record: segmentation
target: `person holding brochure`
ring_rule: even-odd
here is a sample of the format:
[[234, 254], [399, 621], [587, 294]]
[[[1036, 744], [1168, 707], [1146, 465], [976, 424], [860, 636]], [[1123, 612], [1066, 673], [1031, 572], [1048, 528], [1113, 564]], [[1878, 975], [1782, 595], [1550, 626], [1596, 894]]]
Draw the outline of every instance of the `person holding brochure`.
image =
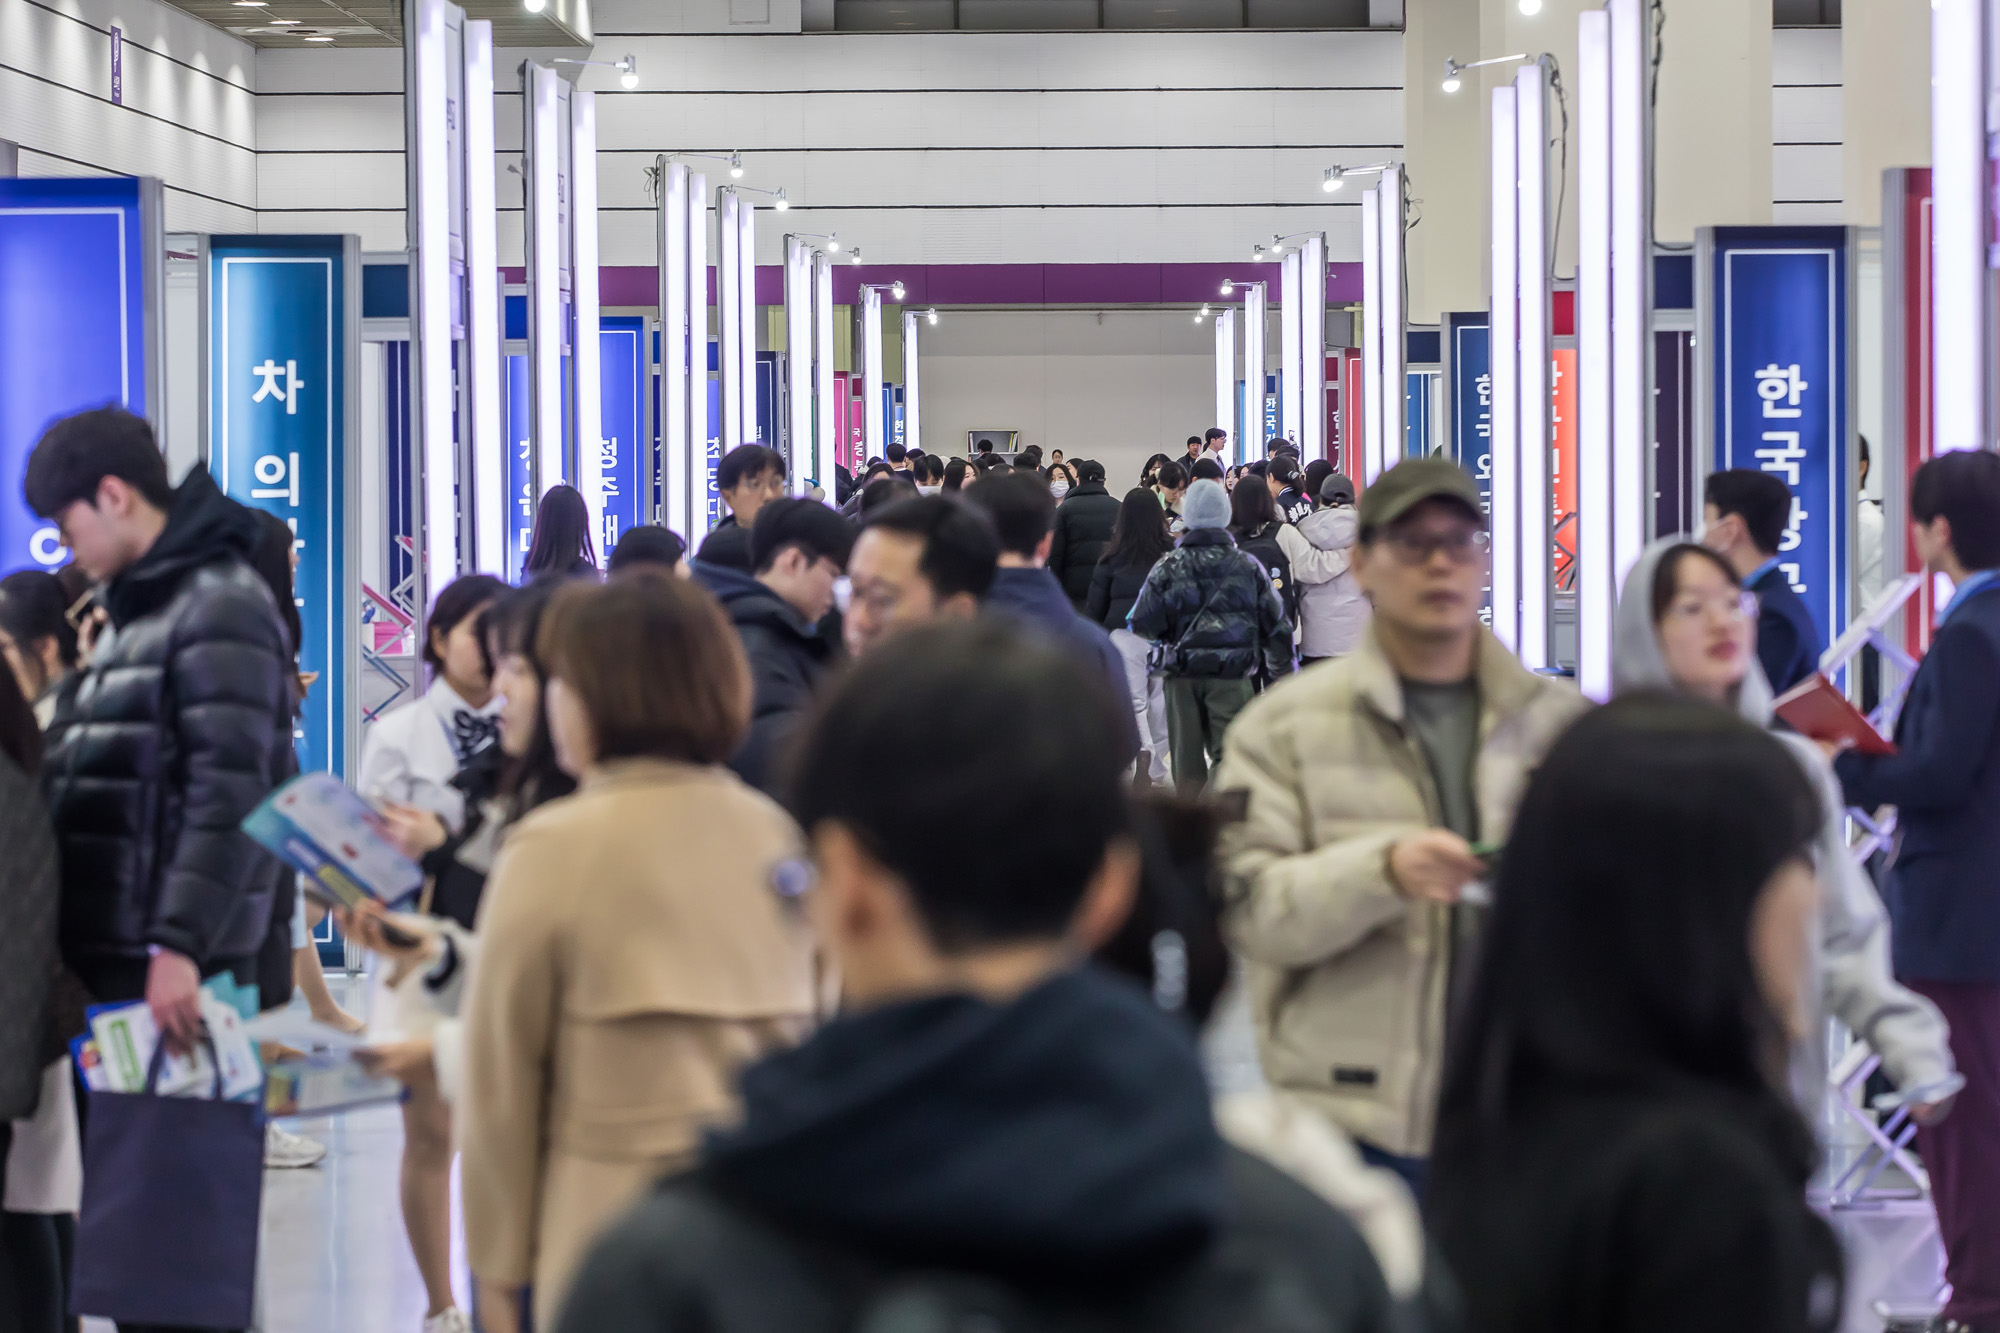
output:
[[1952, 1047], [1967, 1084], [1948, 1120], [1919, 1129], [1919, 1146], [1930, 1177], [1953, 1294], [1940, 1319], [1969, 1333], [2000, 1329], [2000, 1209], [1994, 1206], [1993, 1183], [2000, 1178], [2000, 688], [2000, 455], [1976, 451], [1946, 453], [1922, 465], [1911, 480], [1910, 507], [1916, 548], [1929, 572], [1949, 576], [1954, 588], [1895, 725], [1896, 754], [1839, 753], [1833, 762], [1849, 803], [1871, 810], [1894, 804], [1898, 817], [1897, 849], [1882, 886], [1895, 932], [1893, 955], [1897, 978], [1936, 1004], [1951, 1025]]
[[724, 767], [748, 727], [752, 689], [743, 650], [716, 601], [692, 582], [642, 570], [601, 585], [571, 584], [555, 594], [537, 640], [551, 673], [545, 700], [557, 757], [581, 787], [513, 825], [494, 865], [480, 917], [481, 939], [465, 1008], [465, 1090], [460, 1107], [466, 1246], [486, 1333], [514, 1333], [524, 1287], [531, 1288], [535, 1328], [548, 1329], [589, 1242], [657, 1177], [692, 1160], [702, 1129], [734, 1114], [739, 1068], [804, 1036], [821, 1010], [822, 967], [797, 897], [806, 884], [799, 833], [782, 809]]
[[[1895, 981], [1890, 970], [1890, 927], [1875, 887], [1848, 851], [1840, 789], [1818, 747], [1794, 733], [1776, 732], [1818, 795], [1819, 823], [1812, 850], [1820, 904], [1808, 970], [1813, 979], [1811, 1039], [1798, 1045], [1793, 1060], [1795, 1092], [1810, 1113], [1822, 1101], [1825, 1073], [1817, 1010], [1831, 1013], [1882, 1056], [1884, 1072], [1898, 1089], [1920, 1093], [1946, 1085], [1954, 1069], [1944, 1021], [1936, 1006]], [[1672, 537], [1647, 547], [1629, 572], [1616, 613], [1612, 663], [1615, 694], [1664, 689], [1715, 703], [1766, 729], [1772, 728], [1772, 692], [1756, 657], [1757, 603], [1722, 556], [1701, 545]], [[1934, 1119], [1946, 1108], [1925, 1104], [1918, 1118]]]

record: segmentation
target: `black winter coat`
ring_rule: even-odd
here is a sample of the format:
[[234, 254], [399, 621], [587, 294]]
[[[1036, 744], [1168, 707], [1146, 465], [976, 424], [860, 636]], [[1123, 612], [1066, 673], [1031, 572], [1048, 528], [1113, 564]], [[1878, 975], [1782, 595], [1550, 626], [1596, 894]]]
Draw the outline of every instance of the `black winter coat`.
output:
[[1102, 559], [1094, 568], [1084, 610], [1085, 616], [1111, 630], [1128, 629], [1128, 618], [1153, 566], [1123, 563], [1112, 559]]
[[273, 860], [239, 829], [242, 821], [272, 789], [290, 760], [293, 669], [286, 631], [269, 589], [244, 560], [259, 532], [252, 512], [221, 494], [205, 469], [196, 469], [176, 492], [165, 529], [143, 557], [108, 583], [102, 599], [111, 619], [88, 665], [67, 680], [52, 726], [43, 783], [62, 861], [61, 949], [87, 985], [104, 968], [145, 962], [150, 944], [183, 953], [205, 971], [255, 955], [266, 934], [274, 879]]
[[1226, 529], [1192, 530], [1153, 568], [1133, 608], [1129, 622], [1131, 631], [1162, 645], [1159, 667], [1168, 676], [1221, 679], [1254, 677], [1269, 682], [1294, 670], [1292, 631], [1279, 596], [1262, 566], [1251, 556], [1238, 549]]
[[779, 783], [785, 749], [801, 717], [811, 703], [819, 681], [834, 657], [833, 645], [776, 593], [749, 574], [697, 560], [692, 567], [693, 577], [717, 597], [739, 633], [750, 667], [754, 690], [751, 726], [729, 766], [747, 783], [774, 794]]
[[36, 1110], [43, 1068], [48, 1061], [49, 1020], [57, 960], [56, 935], [58, 892], [56, 851], [46, 813], [37, 798], [34, 780], [4, 754], [0, 754], [0, 1118], [24, 1118]]
[[1120, 499], [1110, 496], [1101, 482], [1086, 482], [1071, 490], [1057, 509], [1047, 568], [1057, 576], [1070, 600], [1079, 611], [1084, 610], [1095, 568], [1109, 542], [1121, 507]]

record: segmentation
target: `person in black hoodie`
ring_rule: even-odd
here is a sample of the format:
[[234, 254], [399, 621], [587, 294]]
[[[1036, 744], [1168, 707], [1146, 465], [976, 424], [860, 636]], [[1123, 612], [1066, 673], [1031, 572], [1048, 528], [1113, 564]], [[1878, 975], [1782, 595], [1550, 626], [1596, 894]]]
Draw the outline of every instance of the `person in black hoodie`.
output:
[[1073, 605], [1080, 611], [1084, 610], [1095, 568], [1111, 538], [1120, 510], [1120, 502], [1107, 494], [1104, 466], [1093, 460], [1084, 459], [1074, 465], [1079, 484], [1065, 495], [1057, 509], [1048, 567], [1057, 578]]
[[715, 490], [729, 511], [701, 543], [696, 558], [707, 563], [737, 569], [747, 573], [752, 572], [751, 531], [762, 506], [786, 494], [786, 466], [784, 456], [776, 450], [760, 444], [744, 444], [728, 452], [718, 461], [715, 473]]
[[762, 506], [751, 534], [754, 575], [698, 559], [692, 566], [693, 577], [720, 600], [740, 636], [750, 665], [755, 690], [749, 731], [729, 765], [746, 782], [770, 791], [776, 786], [777, 759], [836, 654], [835, 642], [821, 634], [820, 625], [834, 606], [835, 584], [843, 575], [857, 534], [854, 525], [818, 501], [780, 498]]
[[1800, 765], [1771, 734], [1716, 706], [1676, 696], [1634, 694], [1586, 715], [1555, 744], [1526, 789], [1499, 868], [1480, 959], [1447, 1062], [1426, 1211], [1435, 1239], [1461, 1286], [1472, 1333], [1702, 1333], [1731, 1327], [1773, 1333], [1830, 1333], [1841, 1320], [1841, 1255], [1833, 1234], [1804, 1199], [1816, 1155], [1812, 1135], [1786, 1092], [1787, 1045], [1806, 1036], [1816, 898], [1810, 852], [1820, 807]]
[[100, 1002], [145, 999], [172, 1042], [185, 1047], [199, 1034], [199, 980], [225, 970], [250, 985], [271, 909], [272, 861], [239, 827], [290, 765], [293, 656], [273, 595], [247, 562], [259, 536], [254, 513], [223, 495], [205, 469], [196, 468], [174, 489], [148, 423], [117, 407], [75, 414], [50, 426], [28, 459], [23, 489], [30, 509], [55, 523], [79, 565], [103, 584], [100, 600], [110, 620], [87, 665], [65, 683], [53, 721], [44, 784], [62, 863], [61, 943], [66, 960]]
[[1110, 540], [1093, 572], [1084, 614], [1107, 629], [1124, 662], [1128, 693], [1136, 716], [1142, 747], [1148, 753], [1147, 776], [1154, 785], [1168, 782], [1169, 731], [1163, 682], [1150, 668], [1151, 644], [1131, 631], [1127, 623], [1134, 605], [1154, 566], [1174, 545], [1162, 504], [1153, 490], [1144, 486], [1129, 491], [1123, 499]]
[[[1111, 693], [1052, 644], [977, 621], [914, 627], [874, 651], [825, 699], [804, 737], [791, 805], [810, 839], [816, 876], [800, 866], [773, 875], [777, 891], [798, 893], [839, 966], [849, 1010], [799, 1047], [745, 1070], [741, 1122], [708, 1138], [699, 1167], [665, 1182], [602, 1236], [574, 1283], [555, 1333], [829, 1333], [845, 1329], [1077, 1328], [1176, 1330], [1384, 1330], [1391, 1309], [1380, 1273], [1347, 1220], [1276, 1169], [1225, 1146], [1214, 1125], [1194, 1035], [1133, 983], [1078, 961], [1116, 932], [1133, 902], [1140, 862], [1122, 789], [1120, 709]], [[969, 829], [956, 814], [975, 805], [988, 815]]]

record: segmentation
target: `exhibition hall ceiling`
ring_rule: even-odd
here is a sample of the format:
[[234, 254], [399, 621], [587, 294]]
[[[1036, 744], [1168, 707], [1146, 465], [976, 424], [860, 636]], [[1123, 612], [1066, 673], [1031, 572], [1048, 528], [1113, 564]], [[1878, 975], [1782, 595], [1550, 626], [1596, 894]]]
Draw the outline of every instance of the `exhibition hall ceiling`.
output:
[[[396, 47], [402, 45], [402, 0], [167, 0], [176, 7], [263, 49], [285, 49], [321, 46], [356, 47]], [[587, 0], [561, 0], [538, 14], [528, 13], [519, 0], [460, 0], [469, 17], [492, 21], [497, 48], [538, 48], [588, 45], [589, 23]]]

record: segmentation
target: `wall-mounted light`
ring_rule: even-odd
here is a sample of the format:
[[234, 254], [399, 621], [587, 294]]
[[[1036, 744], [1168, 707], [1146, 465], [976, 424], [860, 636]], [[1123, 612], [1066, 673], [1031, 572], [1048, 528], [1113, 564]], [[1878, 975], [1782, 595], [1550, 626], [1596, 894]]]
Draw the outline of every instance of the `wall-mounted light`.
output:
[[859, 266], [863, 263], [861, 247], [854, 247], [850, 252], [850, 258], [852, 265]]
[[890, 294], [893, 300], [900, 302], [905, 298], [905, 288], [903, 283], [899, 280], [892, 282], [890, 290]]
[[776, 211], [783, 212], [788, 210], [789, 204], [785, 189], [781, 187], [774, 190], [768, 190], [755, 187], [737, 186], [738, 193], [762, 195], [773, 200], [771, 207]]
[[[1525, 52], [1470, 62], [1459, 62], [1452, 58], [1447, 58], [1442, 90], [1448, 94], [1458, 92], [1462, 84], [1461, 75], [1466, 70], [1499, 64], [1523, 61], [1531, 58]], [[1540, 7], [1539, 0], [1523, 0], [1523, 13], [1537, 12]], [[1526, 3], [1535, 3], [1535, 10], [1526, 9]]]
[[1260, 244], [1253, 244], [1251, 255], [1252, 262], [1263, 262], [1270, 258], [1264, 246]]
[[1445, 62], [1445, 74], [1442, 84], [1442, 91], [1448, 93], [1456, 93], [1462, 87], [1460, 76], [1462, 68], [1456, 61], [1448, 57]]
[[636, 56], [628, 54], [616, 61], [608, 61], [572, 58], [555, 58], [550, 63], [560, 65], [565, 64], [581, 66], [599, 66], [620, 70], [620, 82], [622, 87], [628, 90], [637, 88], [639, 80], [636, 71]]
[[732, 152], [728, 157], [731, 178], [740, 179], [744, 173], [740, 152]]
[[926, 312], [926, 317], [928, 324], [935, 326], [938, 322], [938, 312], [935, 307], [931, 307]]
[[1338, 166], [1332, 166], [1325, 170], [1322, 185], [1323, 192], [1330, 193], [1338, 191], [1344, 182], [1345, 169]]

